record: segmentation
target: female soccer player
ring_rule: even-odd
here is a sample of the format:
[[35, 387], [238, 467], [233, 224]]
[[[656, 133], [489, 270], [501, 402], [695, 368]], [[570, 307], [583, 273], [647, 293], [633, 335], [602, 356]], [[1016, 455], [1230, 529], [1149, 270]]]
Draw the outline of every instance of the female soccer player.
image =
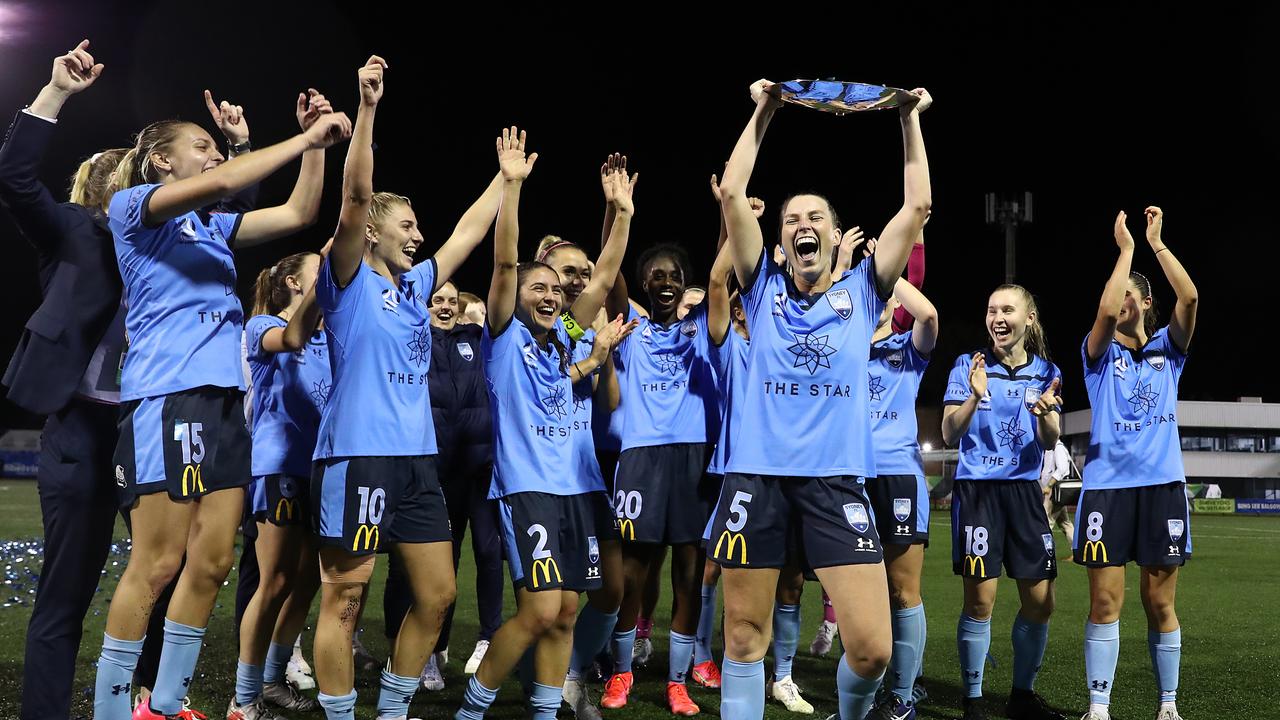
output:
[[[134, 551], [109, 613], [96, 683], [95, 716], [107, 720], [130, 718], [128, 687], [153, 603], [187, 555], [167, 614], [161, 668], [150, 698], [141, 704], [133, 717], [146, 719], [179, 713], [196, 664], [209, 614], [231, 563], [235, 534], [244, 508], [244, 486], [250, 482], [249, 441], [243, 410], [244, 379], [240, 351], [243, 311], [236, 295], [233, 247], [242, 247], [294, 233], [315, 220], [323, 181], [323, 149], [350, 135], [350, 121], [341, 113], [320, 116], [308, 130], [293, 139], [225, 162], [211, 137], [197, 125], [178, 121], [157, 122], [144, 129], [117, 169], [109, 216], [128, 305], [126, 325], [130, 346], [121, 381], [121, 435], [114, 458], [122, 505], [131, 508]], [[292, 195], [285, 205], [246, 213], [201, 215], [196, 211], [261, 180], [301, 154], [304, 163]]]
[[985, 320], [991, 346], [985, 350], [956, 359], [944, 398], [942, 437], [948, 446], [960, 445], [952, 505], [953, 572], [964, 579], [964, 604], [957, 631], [960, 664], [966, 689], [964, 719], [986, 719], [980, 705], [984, 663], [990, 646], [991, 616], [1002, 566], [1017, 583], [1022, 605], [1013, 626], [1013, 687], [1005, 714], [1014, 720], [1059, 720], [1062, 716], [1049, 708], [1033, 688], [1046, 645], [1054, 601], [1053, 580], [1058, 575], [1053, 540], [1043, 508], [1039, 479], [1044, 447], [1052, 447], [1060, 435], [1060, 371], [1048, 358], [1047, 344], [1034, 297], [1019, 285], [1001, 285], [989, 297]]
[[[235, 693], [227, 712], [228, 718], [254, 719], [267, 716], [262, 700], [287, 710], [312, 711], [319, 707], [315, 700], [301, 695], [283, 679], [284, 670], [319, 583], [315, 543], [308, 527], [311, 456], [314, 452], [320, 416], [332, 382], [327, 343], [318, 328], [321, 314], [313, 293], [322, 255], [315, 252], [292, 254], [261, 271], [255, 285], [253, 315], [245, 326], [248, 360], [252, 376], [253, 413], [252, 440], [253, 509], [258, 528], [255, 547], [260, 579], [241, 622]], [[282, 613], [291, 594], [290, 613]]]
[[[832, 247], [839, 239], [831, 204], [820, 195], [796, 195], [781, 204], [780, 239], [791, 274], [766, 257], [762, 234], [745, 192], [763, 134], [779, 104], [763, 79], [751, 87], [756, 110], [734, 149], [720, 187], [730, 247], [751, 334], [741, 422], [733, 431], [724, 484], [707, 536], [712, 558], [724, 568], [726, 613], [721, 715], [730, 718], [762, 718], [764, 693], [763, 656], [767, 648], [779, 570], [785, 563], [787, 533], [799, 533], [807, 560], [834, 599], [847, 650], [837, 672], [841, 719], [860, 720], [868, 710], [890, 655], [889, 602], [881, 550], [862, 483], [876, 472], [870, 425], [845, 422], [843, 418], [868, 416], [870, 398], [865, 380], [872, 333], [932, 202], [919, 114], [932, 102], [925, 90], [916, 90], [900, 110], [904, 147], [904, 204], [882, 232], [876, 255], [839, 279], [832, 276]], [[745, 440], [759, 437], [788, 438], [788, 442], [767, 443]]]
[[352, 719], [356, 700], [350, 643], [363, 592], [374, 566], [374, 555], [387, 542], [406, 568], [414, 603], [402, 623], [382, 678], [377, 710], [382, 718], [404, 717], [455, 591], [447, 512], [436, 472], [436, 447], [427, 380], [431, 351], [428, 298], [479, 244], [496, 215], [501, 184], [497, 175], [458, 223], [451, 236], [428, 261], [413, 265], [413, 255], [424, 242], [410, 200], [390, 193], [372, 193], [372, 125], [384, 88], [385, 61], [374, 55], [359, 72], [360, 108], [344, 175], [343, 208], [331, 253], [322, 264], [315, 294], [323, 310], [335, 377], [319, 430], [311, 488], [313, 520], [320, 542], [322, 600], [315, 641], [319, 700], [330, 720]]
[[1094, 324], [1082, 347], [1086, 385], [1093, 413], [1090, 444], [1083, 474], [1083, 491], [1076, 512], [1075, 561], [1089, 568], [1091, 607], [1085, 635], [1085, 656], [1090, 706], [1083, 720], [1109, 720], [1108, 705], [1119, 654], [1119, 619], [1125, 592], [1125, 566], [1132, 560], [1141, 568], [1141, 597], [1148, 620], [1148, 643], [1159, 696], [1158, 720], [1180, 720], [1175, 703], [1179, 677], [1181, 633], [1174, 603], [1178, 571], [1192, 552], [1188, 511], [1176, 416], [1177, 388], [1197, 319], [1198, 293], [1186, 270], [1162, 240], [1163, 210], [1153, 206], [1145, 209], [1147, 240], [1177, 298], [1168, 326], [1160, 328], [1150, 281], [1131, 269], [1135, 245], [1121, 211], [1113, 228], [1120, 255], [1105, 288]]
[[[580, 361], [570, 359], [569, 334], [560, 318], [565, 308], [561, 280], [553, 267], [537, 262], [518, 264], [518, 208], [522, 187], [538, 156], [525, 154], [526, 136], [512, 126], [497, 142], [503, 181], [502, 207], [495, 232], [495, 256], [483, 345], [495, 431], [493, 497], [500, 498], [510, 573], [517, 586], [518, 614], [502, 625], [467, 689], [456, 719], [480, 719], [496, 697], [498, 687], [529, 648], [534, 646], [536, 682], [529, 699], [535, 719], [553, 720], [562, 700], [561, 686], [569, 664], [579, 592], [601, 587], [599, 539], [615, 530], [594, 455], [582, 449], [591, 432], [573, 408], [573, 384], [590, 379], [626, 331], [620, 316], [597, 335], [591, 355]], [[617, 219], [609, 253], [623, 255], [632, 211], [631, 195], [618, 187], [627, 181], [622, 173], [613, 174]], [[614, 278], [612, 273], [593, 279], [572, 307], [574, 317], [595, 316]]]

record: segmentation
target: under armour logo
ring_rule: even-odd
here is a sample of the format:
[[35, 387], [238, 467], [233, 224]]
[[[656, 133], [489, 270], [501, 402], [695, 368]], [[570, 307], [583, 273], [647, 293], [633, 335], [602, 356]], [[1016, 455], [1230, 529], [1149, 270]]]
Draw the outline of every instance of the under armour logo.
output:
[[182, 687], [185, 688], [189, 688], [190, 683], [192, 678], [189, 676], [183, 679], [182, 683]]
[[1109, 687], [1109, 682], [1104, 680], [1093, 680], [1090, 687], [1094, 690], [1102, 691], [1106, 691]]
[[858, 538], [857, 543], [859, 548], [874, 547], [874, 541], [870, 539], [864, 538]]
[[980, 672], [975, 670], [973, 671], [965, 671], [964, 674], [966, 678], [973, 680], [977, 680], [980, 676]]
[[121, 685], [112, 685], [111, 693], [114, 697], [122, 694], [129, 695], [131, 688], [131, 684], [127, 683]]

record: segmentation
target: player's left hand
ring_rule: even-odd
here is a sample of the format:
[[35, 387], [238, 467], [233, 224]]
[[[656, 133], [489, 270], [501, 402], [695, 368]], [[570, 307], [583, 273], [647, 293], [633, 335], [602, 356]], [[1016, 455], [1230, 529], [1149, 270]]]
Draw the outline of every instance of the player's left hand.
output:
[[1058, 394], [1061, 382], [1060, 378], [1054, 378], [1049, 387], [1037, 400], [1036, 404], [1031, 409], [1032, 414], [1037, 417], [1042, 417], [1052, 412], [1057, 412], [1062, 402], [1061, 398]]

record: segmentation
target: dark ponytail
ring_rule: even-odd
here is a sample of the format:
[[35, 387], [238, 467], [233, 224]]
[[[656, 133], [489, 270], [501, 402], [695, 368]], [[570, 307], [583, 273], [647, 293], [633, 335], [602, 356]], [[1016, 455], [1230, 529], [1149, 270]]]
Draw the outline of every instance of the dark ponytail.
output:
[[313, 252], [300, 252], [286, 257], [260, 272], [255, 282], [252, 315], [277, 314], [287, 307], [291, 300], [292, 293], [285, 283], [286, 277], [298, 275], [308, 257], [317, 254]]
[[1158, 326], [1158, 312], [1157, 303], [1152, 291], [1151, 283], [1145, 276], [1138, 272], [1134, 271], [1129, 276], [1130, 280], [1135, 286], [1140, 294], [1140, 300], [1151, 299], [1151, 306], [1143, 311], [1143, 323], [1145, 335], [1149, 339], [1154, 333]]

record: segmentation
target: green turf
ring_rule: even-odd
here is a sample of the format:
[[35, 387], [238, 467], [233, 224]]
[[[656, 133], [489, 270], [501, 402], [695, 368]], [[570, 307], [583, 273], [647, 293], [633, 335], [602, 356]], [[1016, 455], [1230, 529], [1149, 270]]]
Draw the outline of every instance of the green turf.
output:
[[[1186, 720], [1277, 717], [1280, 694], [1273, 678], [1280, 665], [1280, 522], [1266, 518], [1198, 516], [1192, 522], [1196, 556], [1183, 572], [1178, 604], [1185, 636], [1179, 706]], [[923, 718], [958, 718], [959, 681], [953, 633], [960, 602], [960, 583], [950, 574], [948, 520], [944, 514], [932, 522], [934, 543], [926, 559], [924, 589], [930, 632], [925, 668], [932, 699], [919, 712]], [[1077, 718], [1087, 704], [1081, 643], [1088, 593], [1083, 569], [1067, 564], [1058, 583], [1058, 610], [1037, 688], [1052, 703]], [[1145, 639], [1145, 623], [1137, 592], [1137, 573], [1131, 569], [1128, 587], [1130, 601], [1123, 614], [1121, 658], [1113, 695], [1112, 717], [1121, 720], [1154, 718], [1155, 696]], [[231, 624], [233, 587], [225, 587], [210, 627], [192, 694], [195, 705], [213, 718], [221, 718], [233, 687], [236, 652]], [[419, 693], [412, 713], [430, 719], [452, 718], [465, 684], [462, 668], [475, 638], [474, 571], [467, 553], [459, 579], [460, 607], [443, 694]], [[801, 647], [793, 672], [821, 718], [836, 711], [833, 658], [810, 657], [806, 651], [821, 616], [819, 587], [812, 583], [806, 589]], [[17, 717], [27, 605], [0, 609], [0, 718]], [[109, 566], [99, 598], [89, 613], [78, 668], [74, 714], [86, 718], [91, 712], [90, 689], [110, 592], [122, 567]], [[1011, 648], [1007, 637], [1016, 605], [1012, 587], [1005, 587], [996, 608], [992, 652], [996, 665], [987, 667], [986, 682], [992, 714], [999, 713], [1011, 679]], [[40, 532], [38, 502], [33, 482], [0, 482], [0, 539], [35, 538]], [[618, 718], [668, 718], [663, 699], [666, 661], [665, 633], [655, 632], [655, 662], [637, 675], [638, 684], [627, 709], [606, 714]], [[365, 620], [365, 643], [376, 655], [383, 656], [388, 646], [382, 636], [381, 595], [385, 564], [379, 563]], [[507, 682], [489, 718], [525, 717], [518, 684]], [[373, 718], [377, 687], [376, 673], [359, 674], [360, 718]], [[718, 711], [718, 695], [696, 688], [691, 694], [708, 715]], [[776, 705], [769, 704], [766, 718], [794, 717]], [[667, 627], [666, 612], [659, 611], [658, 628]]]

